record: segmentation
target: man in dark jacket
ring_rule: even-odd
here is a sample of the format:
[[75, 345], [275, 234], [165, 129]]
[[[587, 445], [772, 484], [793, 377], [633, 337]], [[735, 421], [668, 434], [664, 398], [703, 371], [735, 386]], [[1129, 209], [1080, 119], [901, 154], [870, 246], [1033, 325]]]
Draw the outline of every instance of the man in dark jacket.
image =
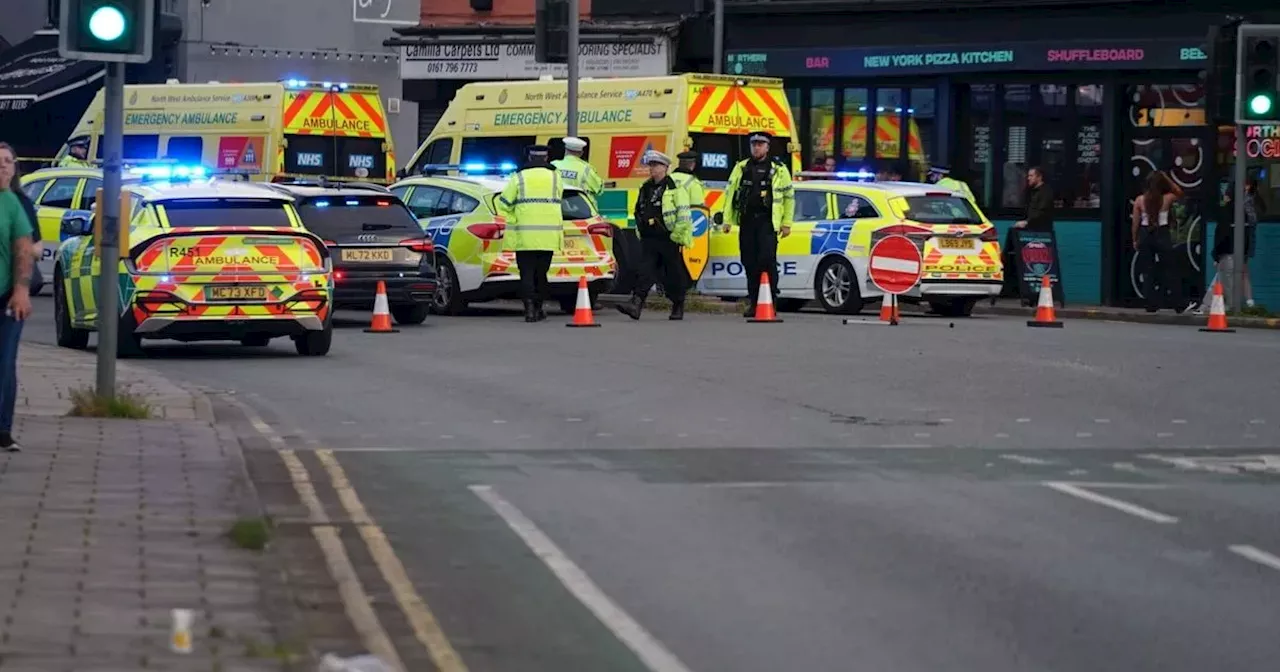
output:
[[[1026, 218], [1015, 223], [1014, 228], [1038, 232], [1053, 232], [1053, 220], [1054, 198], [1050, 187], [1046, 184], [1042, 170], [1038, 167], [1032, 167], [1027, 171], [1026, 180], [1028, 188]], [[1006, 236], [1003, 250], [1005, 274], [1002, 295], [1009, 296], [1019, 296], [1021, 285], [1016, 271], [1018, 250], [1015, 241], [1014, 230], [1010, 229]], [[1021, 297], [1023, 305], [1032, 305], [1029, 297]], [[993, 296], [991, 302], [994, 306], [997, 300]]]

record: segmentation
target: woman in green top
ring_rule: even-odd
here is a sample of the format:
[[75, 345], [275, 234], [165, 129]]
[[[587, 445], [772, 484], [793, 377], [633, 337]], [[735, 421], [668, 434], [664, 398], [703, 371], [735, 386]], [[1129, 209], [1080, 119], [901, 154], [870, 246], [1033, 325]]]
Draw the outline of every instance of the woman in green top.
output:
[[0, 142], [0, 302], [6, 306], [5, 314], [0, 317], [0, 449], [12, 452], [20, 450], [11, 433], [14, 417], [17, 389], [16, 363], [23, 322], [31, 313], [29, 289], [35, 264], [32, 239], [34, 222], [30, 221], [20, 201], [13, 191], [20, 187], [15, 183], [16, 167], [16, 154], [10, 145]]

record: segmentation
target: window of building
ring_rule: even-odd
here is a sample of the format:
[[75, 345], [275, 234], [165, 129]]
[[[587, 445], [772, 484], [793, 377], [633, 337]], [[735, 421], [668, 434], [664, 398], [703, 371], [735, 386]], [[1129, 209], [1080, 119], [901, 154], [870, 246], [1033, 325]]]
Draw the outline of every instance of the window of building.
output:
[[869, 107], [868, 90], [864, 88], [845, 88], [843, 92], [842, 138], [841, 153], [846, 162], [859, 163], [869, 156], [867, 152]]
[[1077, 120], [1075, 126], [1075, 174], [1070, 207], [1082, 209], [1095, 209], [1100, 207], [1101, 199], [1102, 113], [1103, 89], [1101, 85], [1074, 86]]
[[[1247, 179], [1246, 188], [1256, 194], [1259, 220], [1280, 220], [1280, 127], [1270, 126], [1252, 126], [1246, 128], [1245, 143]], [[1234, 127], [1221, 127], [1219, 131], [1218, 174], [1222, 176], [1219, 186], [1219, 207], [1232, 208], [1229, 200], [1233, 187], [1235, 147]]]
[[835, 88], [812, 89], [810, 99], [810, 133], [809, 144], [813, 165], [821, 165], [827, 157], [835, 154], [834, 134], [835, 129]]
[[993, 144], [992, 121], [993, 99], [997, 86], [984, 84], [970, 86], [965, 107], [967, 119], [959, 130], [961, 143], [966, 149], [961, 153], [967, 158], [964, 162], [965, 170], [953, 171], [959, 179], [967, 182], [981, 207], [992, 206], [996, 180], [993, 174]]
[[930, 162], [935, 160], [934, 145], [936, 134], [936, 93], [934, 89], [919, 88], [910, 90], [910, 101], [908, 109], [908, 159], [915, 169], [916, 175], [924, 175]]
[[899, 89], [878, 89], [876, 93], [876, 111], [875, 154], [877, 158], [896, 159], [902, 155], [901, 148], [901, 121], [904, 111], [903, 91]]
[[798, 126], [802, 117], [801, 114], [802, 110], [801, 105], [801, 90], [798, 88], [785, 88], [784, 92], [789, 104], [791, 116], [793, 123], [792, 135], [799, 137], [799, 130]]

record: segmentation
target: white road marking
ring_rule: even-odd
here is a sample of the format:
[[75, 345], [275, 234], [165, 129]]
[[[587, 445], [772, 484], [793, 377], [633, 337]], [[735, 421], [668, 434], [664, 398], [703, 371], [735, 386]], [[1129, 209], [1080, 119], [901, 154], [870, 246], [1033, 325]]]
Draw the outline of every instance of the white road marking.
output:
[[531, 439], [533, 435], [527, 434], [521, 434], [516, 437], [518, 439]]
[[340, 424], [347, 425], [354, 425], [358, 423], [355, 421], [349, 420], [345, 420], [340, 422], [342, 423]]
[[719, 417], [714, 420], [717, 422], [728, 422], [728, 418]]
[[942, 418], [937, 421], [944, 424], [951, 423], [954, 421], [952, 418]]
[[1093, 436], [1093, 434], [1088, 432], [1077, 432], [1076, 435], [1077, 438], [1089, 438]]
[[1157, 438], [1169, 438], [1174, 436], [1174, 433], [1168, 432], [1157, 432], [1156, 435]]
[[1243, 438], [1248, 439], [1257, 439], [1258, 435], [1250, 433], [1243, 434]]
[[1046, 481], [1043, 485], [1056, 491], [1111, 508], [1158, 524], [1172, 524], [1178, 522], [1178, 518], [1151, 510], [1137, 505], [1090, 491], [1071, 483]]
[[1251, 419], [1248, 424], [1257, 425], [1261, 425], [1266, 423], [1267, 422], [1263, 419]]
[[604, 432], [600, 432], [596, 434], [596, 436], [602, 438], [612, 437], [613, 435], [614, 434]]
[[648, 422], [652, 422], [655, 420], [652, 418], [642, 418], [642, 420], [640, 421], [648, 423]]
[[1045, 459], [1012, 454], [1004, 454], [999, 456], [1004, 459], [1025, 465], [1048, 465], [1053, 464], [1053, 462]]
[[491, 421], [494, 424], [506, 424], [507, 421], [503, 419], [495, 419]]
[[1088, 470], [1076, 468], [1078, 469], [1071, 469], [1068, 473], [1068, 475], [1075, 476], [1081, 476], [1087, 474]]
[[687, 438], [689, 435], [686, 433], [680, 433], [676, 435], [679, 438]]
[[570, 418], [566, 418], [565, 422], [580, 422], [583, 420], [580, 418], [568, 417]]
[[443, 434], [438, 437], [441, 439], [447, 440], [455, 438], [454, 435], [444, 434]]
[[1171, 424], [1178, 424], [1183, 425], [1187, 424], [1187, 420], [1185, 419], [1173, 419]]
[[544, 533], [516, 507], [502, 497], [490, 486], [473, 485], [468, 488], [495, 511], [576, 598], [585, 606], [625, 645], [634, 652], [643, 664], [653, 672], [690, 672], [688, 668], [658, 640], [628, 614], [595, 584], [593, 580], [578, 566]]
[[1009, 438], [1010, 436], [1009, 434], [1005, 433], [999, 433], [995, 434], [996, 439], [997, 438]]
[[1117, 470], [1124, 471], [1133, 472], [1137, 471], [1136, 466], [1131, 463], [1117, 462], [1119, 463], [1113, 463], [1112, 467]]
[[913, 435], [917, 438], [927, 438], [931, 437], [931, 434], [926, 432], [922, 432], [920, 433], [916, 433]]
[[702, 487], [713, 488], [724, 488], [728, 489], [741, 488], [762, 488], [779, 487], [791, 485], [795, 485], [795, 483], [787, 482], [708, 482], [694, 484]]
[[1031, 418], [1017, 418], [1016, 421], [1018, 423], [1029, 423], [1031, 422]]
[[1093, 420], [1097, 424], [1107, 424], [1111, 422], [1110, 419], [1104, 418], [1097, 418]]
[[1230, 551], [1242, 557], [1275, 570], [1280, 571], [1280, 557], [1249, 545], [1234, 545], [1229, 547]]

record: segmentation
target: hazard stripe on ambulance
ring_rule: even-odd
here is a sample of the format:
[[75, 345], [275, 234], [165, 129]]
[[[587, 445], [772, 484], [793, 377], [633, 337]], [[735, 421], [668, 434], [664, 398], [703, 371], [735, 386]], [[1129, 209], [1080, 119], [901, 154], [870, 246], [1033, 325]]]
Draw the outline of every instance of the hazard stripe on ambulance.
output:
[[386, 122], [377, 99], [373, 94], [353, 93], [335, 93], [319, 91], [300, 91], [287, 94], [283, 116], [285, 132], [290, 134], [368, 137], [384, 137], [386, 133]]
[[691, 85], [689, 94], [690, 104], [687, 116], [688, 130], [695, 132], [737, 134], [746, 134], [752, 131], [765, 130], [779, 135], [792, 136], [793, 120], [783, 90], [760, 87], [698, 85]]

